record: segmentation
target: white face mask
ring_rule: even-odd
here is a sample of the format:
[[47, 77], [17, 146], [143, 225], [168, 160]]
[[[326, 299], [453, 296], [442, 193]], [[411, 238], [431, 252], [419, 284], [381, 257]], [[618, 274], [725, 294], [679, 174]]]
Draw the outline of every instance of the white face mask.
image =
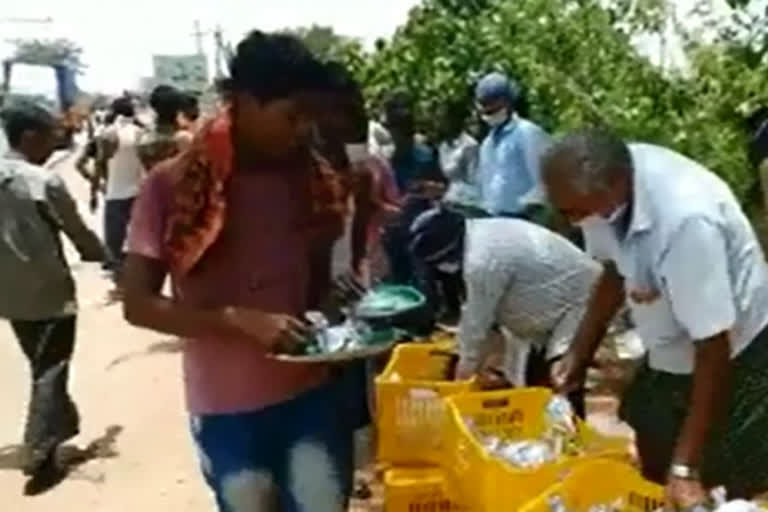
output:
[[620, 219], [621, 219], [626, 212], [628, 208], [628, 204], [624, 203], [612, 211], [606, 218], [607, 222], [612, 224], [616, 223]]
[[356, 144], [345, 144], [345, 151], [348, 159], [351, 165], [354, 166], [365, 161], [369, 156], [367, 144], [363, 143]]
[[588, 228], [595, 225], [596, 223], [605, 222], [604, 218], [597, 214], [592, 214], [582, 218], [578, 221], [574, 222], [575, 225], [583, 229]]
[[456, 262], [444, 262], [436, 265], [437, 270], [443, 273], [450, 274], [454, 274], [460, 271], [460, 263]]
[[395, 146], [392, 144], [388, 144], [381, 146], [380, 149], [382, 156], [387, 159], [391, 159], [394, 155], [395, 151]]
[[505, 123], [509, 118], [509, 114], [507, 109], [503, 108], [492, 114], [482, 114], [481, 119], [489, 126], [493, 128], [497, 127]]
[[613, 224], [623, 217], [628, 208], [628, 204], [626, 203], [614, 209], [607, 217], [597, 214], [591, 214], [574, 223], [579, 227], [583, 228], [591, 226], [597, 223], [604, 223]]

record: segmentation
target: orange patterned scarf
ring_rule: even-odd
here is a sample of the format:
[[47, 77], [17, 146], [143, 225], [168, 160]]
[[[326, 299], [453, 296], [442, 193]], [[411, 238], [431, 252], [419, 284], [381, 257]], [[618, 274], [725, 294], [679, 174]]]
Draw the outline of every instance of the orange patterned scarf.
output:
[[[198, 133], [191, 145], [173, 164], [176, 176], [174, 196], [165, 235], [166, 250], [172, 275], [178, 277], [188, 274], [217, 239], [223, 227], [227, 212], [226, 186], [233, 171], [234, 153], [231, 140], [231, 123], [228, 114], [224, 114], [206, 123]], [[349, 188], [346, 180], [333, 170], [326, 160], [313, 151], [307, 168], [309, 180], [300, 179], [298, 194], [307, 198], [306, 222], [301, 226], [311, 243], [331, 243], [343, 233], [344, 218], [348, 213]]]

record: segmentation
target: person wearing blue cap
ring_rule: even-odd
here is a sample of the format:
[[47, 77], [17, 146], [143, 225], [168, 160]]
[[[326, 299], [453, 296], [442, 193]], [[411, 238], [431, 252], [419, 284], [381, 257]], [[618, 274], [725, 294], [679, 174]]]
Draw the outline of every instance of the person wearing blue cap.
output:
[[551, 137], [536, 124], [520, 116], [516, 108], [521, 96], [520, 86], [501, 73], [493, 72], [482, 78], [477, 84], [475, 93], [477, 106], [482, 120], [491, 129], [480, 147], [479, 162], [479, 177], [483, 209], [493, 216], [522, 218], [544, 224], [547, 210], [545, 195], [541, 186], [539, 161], [551, 143]]

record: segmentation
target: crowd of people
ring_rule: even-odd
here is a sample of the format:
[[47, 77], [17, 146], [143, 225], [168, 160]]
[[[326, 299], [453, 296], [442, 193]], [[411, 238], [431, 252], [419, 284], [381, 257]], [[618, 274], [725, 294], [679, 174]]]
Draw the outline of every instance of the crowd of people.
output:
[[[353, 432], [369, 422], [366, 365], [337, 366], [288, 364], [267, 356], [302, 344], [308, 333], [305, 311], [341, 309], [335, 283], [352, 277], [363, 288], [382, 281], [415, 286], [425, 294], [436, 322], [458, 325], [458, 379], [495, 375], [494, 386], [547, 386], [566, 394], [583, 417], [586, 373], [610, 324], [625, 304], [648, 352], [623, 399], [620, 416], [634, 428], [643, 475], [666, 486], [669, 504], [687, 508], [707, 501], [706, 489], [723, 484], [734, 497], [750, 497], [768, 489], [768, 450], [760, 435], [768, 425], [768, 334], [768, 267], [752, 226], [726, 184], [698, 163], [661, 146], [628, 143], [605, 131], [587, 130], [556, 139], [521, 114], [521, 89], [509, 76], [493, 71], [479, 80], [471, 96], [443, 109], [439, 134], [422, 135], [411, 97], [397, 90], [381, 104], [380, 116], [371, 114], [359, 82], [339, 63], [319, 61], [293, 36], [253, 31], [236, 47], [218, 110], [201, 117], [195, 99], [169, 86], [158, 86], [148, 98], [155, 115], [151, 127], [138, 120], [133, 99], [118, 98], [77, 164], [105, 201], [104, 245], [85, 225], [59, 176], [41, 166], [52, 153], [57, 124], [52, 115], [36, 105], [20, 105], [2, 114], [11, 149], [0, 161], [0, 275], [4, 284], [0, 316], [9, 319], [32, 368], [33, 389], [25, 435], [30, 486], [41, 488], [56, 478], [55, 447], [77, 434], [79, 418], [66, 388], [77, 314], [74, 283], [60, 247], [60, 232], [71, 238], [85, 261], [102, 261], [112, 272], [128, 323], [183, 338], [184, 381], [191, 429], [205, 478], [222, 512], [262, 510], [344, 511], [353, 483]], [[163, 294], [165, 280], [170, 279], [172, 295]], [[475, 128], [473, 110], [484, 127]]]

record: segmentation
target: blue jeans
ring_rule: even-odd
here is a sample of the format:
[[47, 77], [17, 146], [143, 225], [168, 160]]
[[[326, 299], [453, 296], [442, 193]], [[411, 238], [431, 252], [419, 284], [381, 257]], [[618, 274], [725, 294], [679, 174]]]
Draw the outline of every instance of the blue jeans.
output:
[[254, 412], [234, 414], [195, 416], [191, 419], [193, 435], [199, 451], [203, 472], [206, 480], [214, 492], [220, 512], [278, 511], [283, 512], [344, 512], [352, 489], [354, 465], [353, 454], [353, 420], [344, 412], [345, 400], [348, 395], [341, 378], [322, 387], [305, 393], [291, 400]]

